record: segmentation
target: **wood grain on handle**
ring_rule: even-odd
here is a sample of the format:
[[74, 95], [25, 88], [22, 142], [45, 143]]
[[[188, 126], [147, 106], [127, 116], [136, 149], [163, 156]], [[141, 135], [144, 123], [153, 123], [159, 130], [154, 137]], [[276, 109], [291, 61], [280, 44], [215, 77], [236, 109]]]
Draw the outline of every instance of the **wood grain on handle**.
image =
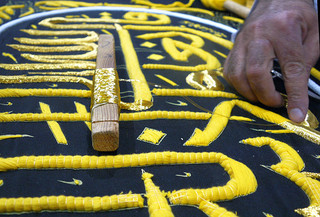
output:
[[[100, 151], [115, 151], [119, 146], [119, 105], [115, 103], [101, 103], [103, 104], [93, 105], [91, 112], [92, 132], [92, 145], [95, 150]], [[115, 54], [115, 50], [114, 39], [112, 35], [100, 35], [98, 43], [98, 47], [96, 65], [96, 69], [112, 68], [116, 69]], [[94, 81], [94, 86], [99, 84], [96, 83], [104, 81]], [[115, 69], [113, 73], [116, 73]], [[94, 95], [96, 93], [93, 91]]]
[[233, 0], [229, 0], [225, 1], [223, 6], [224, 6], [225, 10], [226, 8], [227, 10], [232, 12], [243, 18], [245, 18], [249, 15], [250, 11], [251, 10], [247, 7], [232, 1]]

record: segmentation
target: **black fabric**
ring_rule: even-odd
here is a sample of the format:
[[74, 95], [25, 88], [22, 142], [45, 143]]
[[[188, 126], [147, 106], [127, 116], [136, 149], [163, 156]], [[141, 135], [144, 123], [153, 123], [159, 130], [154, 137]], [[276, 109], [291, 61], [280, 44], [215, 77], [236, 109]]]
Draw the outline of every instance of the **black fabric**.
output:
[[[279, 158], [269, 146], [259, 148], [239, 143], [243, 139], [259, 137], [269, 137], [286, 143], [299, 153], [305, 164], [304, 171], [318, 173], [320, 168], [319, 159], [315, 157], [320, 152], [319, 145], [294, 134], [271, 134], [260, 130], [274, 130], [283, 128], [265, 121], [235, 106], [231, 116], [242, 116], [254, 119], [255, 122], [230, 121], [220, 136], [206, 147], [183, 146], [196, 128], [204, 130], [210, 120], [173, 120], [163, 119], [120, 122], [120, 145], [117, 151], [110, 153], [96, 152], [91, 146], [91, 132], [83, 121], [73, 122], [58, 122], [68, 141], [68, 145], [58, 145], [46, 122], [0, 122], [0, 135], [26, 134], [34, 137], [0, 140], [1, 149], [0, 157], [55, 155], [92, 155], [99, 156], [170, 151], [181, 152], [220, 152], [229, 157], [246, 165], [254, 174], [258, 183], [258, 188], [254, 193], [227, 201], [218, 201], [218, 205], [243, 217], [262, 216], [266, 213], [279, 217], [299, 217], [295, 209], [309, 207], [309, 198], [296, 184], [285, 177], [260, 165], [270, 166], [279, 162]], [[27, 170], [23, 169], [11, 171], [0, 172], [0, 178], [4, 183], [0, 188], [0, 197], [37, 197], [54, 195], [81, 196], [104, 196], [131, 192], [145, 195], [145, 188], [141, 176], [141, 169], [153, 174], [153, 182], [165, 192], [191, 188], [206, 188], [225, 185], [230, 178], [226, 171], [218, 164], [167, 165], [131, 168], [81, 170], [59, 169]], [[83, 104], [90, 112], [90, 99], [70, 97], [46, 97], [33, 96], [17, 98], [0, 98], [0, 113], [40, 113], [39, 101], [48, 104], [53, 112], [76, 113], [75, 102]], [[153, 106], [147, 111], [189, 111], [196, 112], [213, 111], [221, 102], [232, 100], [224, 98], [178, 97], [160, 96], [153, 95]], [[40, 31], [49, 29], [36, 24], [50, 15], [22, 22], [10, 27], [0, 34], [0, 51], [15, 55], [18, 63], [35, 63], [20, 56], [21, 52], [7, 46], [7, 44], [19, 44], [15, 39], [20, 37], [43, 38], [43, 36], [30, 36], [19, 30], [28, 29], [35, 24]], [[190, 72], [169, 70], [160, 70], [142, 69], [151, 90], [157, 86], [177, 89], [192, 88], [184, 80]], [[23, 213], [18, 216], [148, 216], [147, 199], [144, 196], [144, 208], [91, 213], [57, 212]], [[164, 51], [160, 39], [154, 39], [150, 42], [157, 44], [155, 48], [141, 50], [136, 49], [140, 65], [155, 62], [146, 58], [155, 51], [166, 58], [157, 63], [185, 66], [192, 66], [205, 63], [199, 57], [191, 56], [186, 63], [173, 60], [169, 54]], [[0, 88], [49, 88], [56, 84], [60, 88], [89, 90], [84, 85], [77, 83], [47, 83], [15, 84], [0, 84]], [[137, 139], [146, 126], [167, 134], [158, 146]], [[115, 36], [117, 69], [120, 79], [128, 79], [125, 62], [116, 30], [108, 30]], [[227, 12], [214, 12], [216, 16], [200, 13], [192, 13], [187, 10], [186, 14], [195, 16], [192, 22], [198, 24], [196, 17], [203, 17], [236, 28], [241, 25], [237, 22], [222, 19], [223, 15], [233, 15]], [[195, 206], [176, 205], [171, 207], [174, 216], [194, 216], [201, 217], [207, 216]], [[215, 50], [227, 55], [230, 50], [207, 39], [203, 38], [205, 45], [202, 49], [211, 54]], [[0, 5], [24, 4], [29, 7], [34, 7], [36, 12], [44, 12], [33, 4], [38, 1], [16, 1], [2, 1]], [[135, 37], [148, 31], [129, 31], [135, 48], [142, 48], [138, 45], [146, 41]], [[80, 15], [84, 14], [92, 18], [99, 17], [100, 12], [83, 12], [71, 11], [54, 16]], [[320, 105], [318, 100], [310, 99], [310, 110], [318, 119], [320, 116]], [[232, 33], [211, 24], [200, 23], [200, 25], [224, 34], [229, 40]], [[29, 71], [16, 71], [0, 69], [1, 76], [25, 75], [30, 76]], [[285, 108], [274, 109], [257, 104], [262, 108], [287, 117]], [[179, 87], [173, 87], [153, 75], [159, 74], [177, 83]], [[171, 26], [179, 26], [183, 24], [184, 18], [169, 16], [172, 21]], [[106, 12], [111, 13], [113, 18], [121, 18], [128, 11], [113, 11], [106, 9]], [[70, 185], [59, 182], [58, 180], [70, 181], [74, 178], [81, 180], [83, 185]], [[237, 93], [223, 78], [218, 77], [225, 87], [225, 92]], [[129, 82], [120, 82], [121, 91], [133, 91]], [[188, 106], [180, 107], [168, 104], [179, 100], [188, 103]], [[0, 56], [0, 63], [13, 64], [13, 60], [5, 56]], [[195, 1], [193, 8], [204, 8], [200, 1]], [[191, 177], [185, 178], [177, 176], [186, 172], [191, 173]], [[14, 20], [19, 18], [19, 10], [10, 18]], [[214, 54], [223, 65], [225, 58]], [[175, 39], [188, 43], [190, 42], [180, 36]], [[123, 101], [131, 102], [133, 98], [123, 98]], [[4, 25], [13, 21], [3, 19]], [[168, 4], [173, 2], [168, 0], [160, 3]], [[132, 2], [121, 0], [124, 5]], [[12, 106], [4, 106], [8, 102], [12, 102]], [[106, 2], [95, 0], [89, 3]], [[131, 113], [122, 109], [121, 113]], [[102, 33], [99, 29], [91, 30]], [[92, 80], [91, 75], [85, 78]], [[199, 104], [202, 108], [194, 106]]]

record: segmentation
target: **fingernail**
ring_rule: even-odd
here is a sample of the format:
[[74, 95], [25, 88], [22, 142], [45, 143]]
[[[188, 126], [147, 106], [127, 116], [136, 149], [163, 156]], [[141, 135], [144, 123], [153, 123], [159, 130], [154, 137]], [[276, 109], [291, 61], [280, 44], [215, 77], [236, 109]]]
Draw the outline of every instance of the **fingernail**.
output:
[[304, 116], [302, 111], [298, 108], [292, 108], [294, 109], [290, 109], [289, 114], [289, 118], [293, 121], [298, 123], [304, 121], [305, 116]]

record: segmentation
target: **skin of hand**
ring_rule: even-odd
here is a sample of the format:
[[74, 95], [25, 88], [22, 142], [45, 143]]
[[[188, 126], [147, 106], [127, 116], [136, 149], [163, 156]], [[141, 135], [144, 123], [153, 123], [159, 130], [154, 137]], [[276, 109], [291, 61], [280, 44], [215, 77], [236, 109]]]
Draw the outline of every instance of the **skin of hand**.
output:
[[260, 102], [266, 106], [275, 107], [280, 107], [284, 105], [284, 100], [280, 93], [276, 91], [272, 78], [271, 72], [273, 65], [273, 60], [277, 57], [281, 68], [288, 99], [287, 110], [290, 119], [295, 122], [302, 122], [304, 119], [308, 110], [309, 99], [308, 98], [308, 81], [311, 68], [316, 62], [319, 56], [319, 41], [318, 18], [312, 0], [260, 0], [247, 18], [244, 25], [237, 35], [233, 49], [230, 52], [224, 66], [224, 77], [241, 95], [254, 102]]

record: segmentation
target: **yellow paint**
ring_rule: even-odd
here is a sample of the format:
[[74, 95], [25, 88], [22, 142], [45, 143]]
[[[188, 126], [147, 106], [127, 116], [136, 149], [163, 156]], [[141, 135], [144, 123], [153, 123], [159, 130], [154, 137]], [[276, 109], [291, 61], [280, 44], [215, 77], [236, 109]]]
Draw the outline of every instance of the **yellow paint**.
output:
[[267, 217], [273, 217], [273, 215], [263, 212], [263, 214]]
[[244, 23], [244, 20], [242, 19], [230, 16], [223, 16], [222, 18], [225, 20], [227, 20], [235, 22], [242, 24]]
[[81, 14], [82, 17], [86, 19], [90, 19], [91, 18], [87, 15], [83, 14]]
[[177, 103], [169, 102], [167, 101], [165, 102], [171, 105], [180, 106], [188, 106], [188, 104], [179, 100], [177, 100]]
[[54, 97], [58, 96], [63, 97], [73, 97], [86, 98], [90, 98], [91, 96], [91, 91], [89, 90], [68, 89], [24, 89], [12, 88], [8, 88], [6, 89], [0, 89], [0, 96], [1, 98], [6, 97], [20, 97], [37, 96]]
[[[61, 144], [68, 145], [67, 141], [63, 133], [59, 124], [55, 121], [47, 121], [47, 123], [56, 140], [58, 144]], [[40, 108], [42, 112], [42, 113], [47, 114], [51, 114], [51, 110], [49, 106], [50, 105], [48, 105], [44, 103], [40, 102]]]
[[165, 57], [161, 55], [157, 54], [152, 54], [148, 56], [147, 59], [156, 60], [158, 61], [164, 59]]
[[157, 44], [147, 41], [139, 45], [141, 46], [151, 48], [157, 45]]
[[229, 40], [222, 38], [210, 33], [198, 30], [196, 30], [192, 28], [185, 27], [171, 26], [153, 26], [133, 25], [126, 25], [122, 28], [129, 30], [133, 30], [140, 31], [138, 30], [147, 31], [161, 32], [165, 31], [182, 32], [184, 32], [189, 33], [206, 39], [212, 42], [220, 45], [230, 50], [233, 47], [233, 43]]
[[214, 110], [212, 117], [206, 127], [203, 131], [197, 128], [195, 129], [193, 134], [191, 138], [184, 145], [201, 146], [207, 146], [217, 138], [223, 131], [227, 125], [230, 117], [232, 109], [237, 105], [240, 108], [249, 112], [253, 115], [264, 120], [278, 125], [292, 131], [296, 134], [306, 139], [315, 143], [320, 144], [320, 134], [319, 132], [308, 127], [303, 126], [299, 125], [295, 125], [288, 120], [288, 119], [270, 111], [268, 111], [257, 106], [255, 106], [247, 102], [238, 100], [233, 100], [229, 101], [225, 101], [219, 104]]
[[37, 29], [37, 26], [33, 24], [30, 26], [34, 29]]
[[[85, 105], [82, 104], [77, 102], [74, 102], [74, 103], [76, 107], [76, 111], [80, 114], [88, 114], [88, 112], [85, 106]], [[92, 127], [91, 129], [91, 122], [89, 121], [85, 121], [85, 123], [91, 132]]]
[[104, 29], [101, 29], [102, 32], [108, 34], [108, 35], [112, 35], [113, 34], [108, 31], [109, 30]]
[[155, 76], [169, 84], [173, 86], [180, 86], [171, 80], [163, 76], [158, 74], [154, 74]]
[[[198, 205], [204, 200], [215, 202], [220, 201], [231, 200], [237, 197], [247, 195], [253, 193], [256, 189], [258, 185], [254, 175], [248, 167], [241, 163], [232, 159], [221, 153], [212, 153], [211, 162], [220, 164], [229, 175], [231, 179], [223, 186], [216, 186], [205, 189], [183, 189], [167, 193], [171, 203], [177, 205], [177, 204], [186, 205]], [[193, 156], [189, 159], [192, 161], [206, 161], [205, 159], [210, 156], [204, 156], [203, 153], [197, 153], [196, 156]]]
[[33, 136], [21, 134], [16, 134], [18, 135], [0, 135], [0, 140], [13, 139], [18, 138], [29, 137], [33, 137]]
[[68, 76], [26, 76], [23, 75], [19, 76], [0, 76], [0, 83], [5, 84], [15, 84], [32, 83], [36, 83], [53, 82], [78, 83], [82, 84], [86, 86], [90, 89], [92, 89], [92, 81], [88, 79], [80, 77]]
[[225, 92], [221, 91], [205, 90], [201, 90], [185, 89], [166, 89], [154, 88], [152, 91], [152, 93], [158, 96], [184, 96], [203, 97], [210, 97], [214, 98], [215, 97], [234, 98], [238, 98], [238, 96], [232, 93]]
[[149, 108], [153, 105], [151, 91], [142, 71], [141, 70], [139, 61], [133, 45], [131, 39], [129, 32], [118, 25], [116, 25], [117, 30], [120, 40], [121, 47], [124, 55], [128, 74], [131, 81], [132, 86], [134, 93], [135, 98], [133, 103], [122, 103], [121, 108], [125, 107], [126, 109], [139, 111], [140, 110], [144, 110]]
[[57, 180], [58, 182], [66, 184], [79, 186], [83, 184], [84, 183], [80, 180], [78, 179], [74, 179], [73, 177], [73, 181], [69, 181]]
[[53, 211], [59, 211], [82, 212], [95, 212], [112, 210], [116, 210], [128, 208], [142, 208], [144, 201], [140, 194], [124, 194], [108, 196], [98, 197], [84, 197], [64, 196], [65, 195], [54, 196], [30, 197], [24, 198], [23, 197], [17, 198], [0, 198], [0, 213], [13, 213], [30, 212]]
[[307, 175], [300, 172], [304, 169], [304, 163], [302, 159], [298, 153], [291, 147], [287, 144], [268, 137], [260, 137], [256, 138], [251, 138], [240, 141], [243, 143], [258, 147], [261, 147], [267, 144], [279, 157], [281, 161], [278, 163], [271, 166], [271, 169], [289, 179], [301, 188], [309, 198], [311, 207], [315, 206], [319, 208], [320, 206], [320, 182], [307, 176]]
[[[0, 113], [0, 122], [30, 122], [53, 121], [61, 121], [66, 122], [73, 121], [71, 122], [78, 121], [91, 121], [91, 114], [89, 113], [82, 114], [76, 113], [52, 113], [48, 114], [40, 113], [41, 114], [35, 113], [22, 113], [10, 114], [7, 112], [3, 113]], [[179, 120], [177, 119], [196, 120], [206, 120], [210, 119], [211, 115], [210, 113], [202, 112], [178, 111], [177, 112], [171, 111], [145, 111], [147, 112], [124, 113], [120, 113], [120, 121], [130, 121], [147, 120], [164, 119]]]
[[310, 73], [312, 73], [310, 74], [316, 78], [316, 79], [320, 81], [320, 73], [317, 69], [313, 68], [312, 68]]
[[188, 0], [190, 1], [186, 4], [182, 3], [183, 2], [176, 1], [170, 4], [161, 4], [153, 3], [148, 0], [133, 0], [131, 1], [137, 4], [145, 5], [151, 7], [165, 7], [163, 8], [170, 7], [190, 7], [193, 3], [196, 0]]
[[222, 91], [224, 90], [224, 86], [220, 80], [216, 77], [219, 75], [216, 70], [213, 70], [209, 72], [208, 70], [204, 70], [204, 71], [193, 72], [189, 74], [186, 78], [186, 82], [192, 87], [199, 90], [213, 90]]
[[229, 120], [237, 121], [252, 122], [255, 120], [246, 117], [240, 116], [230, 116]]
[[268, 133], [279, 134], [294, 133], [293, 131], [285, 129], [281, 130], [266, 130], [264, 131]]
[[0, 180], [0, 187], [3, 186], [4, 182], [3, 180]]
[[30, 15], [34, 13], [35, 12], [33, 8], [31, 7], [29, 7], [27, 12], [24, 13], [19, 16], [20, 17], [22, 17]]
[[48, 75], [60, 75], [77, 76], [93, 76], [95, 71], [96, 70], [85, 70], [83, 71], [74, 71], [58, 72], [28, 72], [28, 74], [35, 75], [35, 74]]
[[201, 210], [210, 217], [236, 217], [238, 216], [234, 213], [229, 211], [224, 208], [220, 207], [218, 204], [209, 202], [205, 200], [200, 203], [199, 208]]
[[161, 14], [156, 14], [143, 12], [139, 12], [129, 11], [123, 15], [123, 19], [117, 19], [109, 18], [111, 19], [103, 18], [77, 18], [55, 17], [47, 18], [39, 22], [39, 26], [40, 25], [54, 29], [114, 29], [113, 25], [106, 23], [119, 23], [128, 24], [151, 25], [167, 25], [171, 23], [170, 19], [167, 15]]
[[16, 64], [17, 62], [17, 61], [15, 57], [11, 54], [10, 53], [2, 52], [2, 55], [6, 57], [8, 57], [14, 61]]
[[157, 38], [162, 38], [162, 44], [165, 50], [170, 54], [173, 59], [180, 61], [187, 61], [188, 57], [194, 53], [191, 50], [187, 49], [182, 50], [182, 51], [178, 50], [175, 44], [175, 40], [171, 39], [171, 38], [179, 36], [187, 39], [191, 41], [190, 45], [194, 47], [201, 48], [204, 44], [204, 40], [200, 37], [196, 35], [180, 32], [171, 31], [169, 32], [163, 32], [149, 33], [137, 36], [137, 38], [146, 39], [144, 40], [149, 40]]
[[154, 184], [152, 180], [153, 175], [149, 173], [144, 172], [142, 175], [142, 179], [144, 182], [145, 187], [146, 191], [146, 196], [148, 200], [148, 209], [150, 217], [174, 217], [174, 216], [166, 198], [165, 199], [165, 194], [161, 192], [159, 187]]
[[147, 128], [147, 126], [139, 136], [137, 139], [141, 141], [148, 142], [152, 144], [159, 145], [160, 141], [167, 135], [161, 131], [155, 130], [156, 129]]
[[227, 55], [223, 54], [223, 53], [216, 50], [213, 51], [222, 57], [225, 58], [227, 58]]

